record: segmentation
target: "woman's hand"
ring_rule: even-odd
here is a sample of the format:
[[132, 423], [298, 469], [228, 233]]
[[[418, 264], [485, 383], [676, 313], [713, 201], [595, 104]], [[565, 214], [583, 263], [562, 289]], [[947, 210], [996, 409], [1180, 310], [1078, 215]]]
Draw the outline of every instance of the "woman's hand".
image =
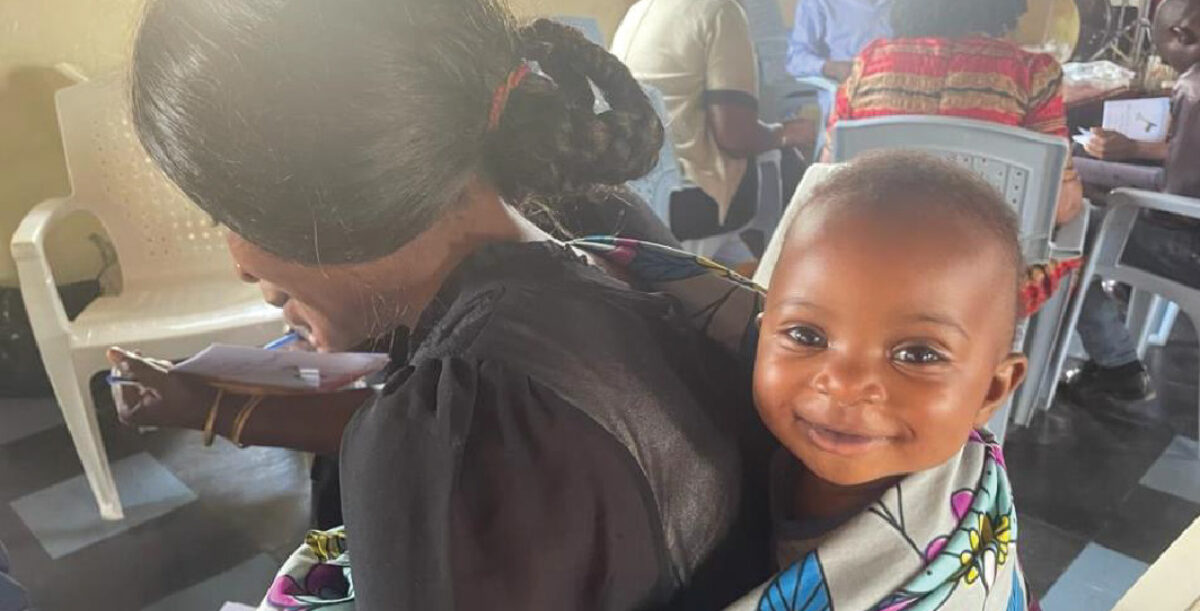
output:
[[172, 373], [170, 363], [148, 358], [117, 348], [111, 348], [107, 354], [116, 374], [131, 382], [114, 384], [112, 389], [120, 420], [125, 424], [136, 426], [157, 426], [203, 430], [208, 413], [216, 397], [216, 389], [186, 374]]

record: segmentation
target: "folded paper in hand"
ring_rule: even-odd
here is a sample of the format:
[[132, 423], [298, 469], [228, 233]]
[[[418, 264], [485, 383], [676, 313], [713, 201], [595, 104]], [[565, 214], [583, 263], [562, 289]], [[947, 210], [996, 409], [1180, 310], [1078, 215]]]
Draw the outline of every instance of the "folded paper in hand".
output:
[[289, 391], [325, 391], [338, 389], [383, 369], [388, 364], [388, 356], [384, 354], [360, 353], [328, 353], [268, 350], [250, 347], [214, 344], [174, 367], [173, 371], [192, 374], [217, 382]]

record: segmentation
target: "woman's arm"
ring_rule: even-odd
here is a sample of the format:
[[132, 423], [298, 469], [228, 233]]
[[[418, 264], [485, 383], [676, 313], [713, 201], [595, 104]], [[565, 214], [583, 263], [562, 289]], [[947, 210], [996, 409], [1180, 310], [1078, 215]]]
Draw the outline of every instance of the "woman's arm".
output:
[[[237, 415], [251, 403], [252, 395], [220, 392], [205, 382], [189, 375], [170, 372], [169, 364], [144, 358], [121, 350], [110, 350], [109, 359], [122, 375], [137, 383], [117, 386], [116, 400], [119, 416], [125, 424], [205, 430], [211, 412], [215, 408], [213, 432], [229, 438], [234, 435]], [[244, 445], [266, 445], [324, 454], [337, 454], [343, 430], [355, 412], [375, 394], [369, 389], [351, 390], [303, 395], [265, 397], [248, 415], [238, 441]]]

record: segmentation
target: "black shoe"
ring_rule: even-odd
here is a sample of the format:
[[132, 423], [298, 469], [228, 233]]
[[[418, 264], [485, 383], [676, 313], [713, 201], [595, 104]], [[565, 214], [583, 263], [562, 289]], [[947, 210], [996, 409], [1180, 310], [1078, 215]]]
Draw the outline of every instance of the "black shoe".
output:
[[1161, 420], [1161, 411], [1154, 401], [1157, 394], [1150, 377], [1142, 364], [1138, 361], [1114, 368], [1104, 368], [1089, 360], [1078, 371], [1071, 373], [1060, 387], [1063, 398], [1100, 416], [1110, 417], [1125, 423], [1143, 425], [1155, 423]]

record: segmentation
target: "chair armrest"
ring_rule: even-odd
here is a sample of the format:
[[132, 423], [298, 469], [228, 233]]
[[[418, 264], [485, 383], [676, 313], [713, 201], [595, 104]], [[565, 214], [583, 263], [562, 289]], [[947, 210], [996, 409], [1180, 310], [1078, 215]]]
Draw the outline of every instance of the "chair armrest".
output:
[[1052, 258], [1059, 259], [1081, 257], [1084, 252], [1088, 228], [1091, 221], [1092, 209], [1091, 203], [1085, 200], [1081, 212], [1072, 220], [1056, 229], [1050, 244]]
[[21, 292], [37, 336], [56, 330], [65, 333], [69, 324], [45, 251], [45, 239], [51, 225], [77, 209], [73, 202], [66, 198], [54, 198], [42, 202], [29, 211], [19, 225], [10, 243], [11, 252], [17, 268]]
[[1194, 219], [1200, 219], [1200, 199], [1191, 198], [1151, 191], [1127, 188], [1122, 188], [1113, 191], [1110, 197], [1110, 206], [1121, 205], [1153, 210], [1175, 214]]
[[811, 77], [804, 77], [795, 79], [799, 83], [802, 89], [808, 91], [815, 91], [836, 92], [839, 86], [836, 81], [824, 77], [815, 76]]

